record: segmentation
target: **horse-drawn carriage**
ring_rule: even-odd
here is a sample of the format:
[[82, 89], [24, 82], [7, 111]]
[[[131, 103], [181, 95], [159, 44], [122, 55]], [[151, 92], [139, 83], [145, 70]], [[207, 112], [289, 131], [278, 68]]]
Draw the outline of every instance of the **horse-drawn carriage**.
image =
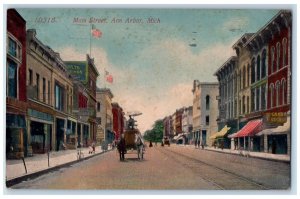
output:
[[138, 157], [140, 160], [144, 158], [144, 145], [140, 131], [137, 129], [128, 129], [124, 132], [125, 144], [126, 154], [132, 154], [136, 153]]
[[[121, 139], [119, 143], [122, 143], [120, 147], [119, 145], [118, 148], [120, 155], [120, 159], [124, 158], [125, 157], [121, 157], [122, 150], [125, 150], [125, 153], [128, 154], [137, 154], [139, 160], [143, 159], [144, 157], [144, 143], [140, 131], [136, 128], [135, 121], [135, 120], [131, 117], [136, 116], [141, 114], [133, 114], [129, 115], [130, 119], [128, 120], [128, 124], [127, 128], [124, 133], [121, 137]], [[123, 138], [126, 141], [122, 141]]]

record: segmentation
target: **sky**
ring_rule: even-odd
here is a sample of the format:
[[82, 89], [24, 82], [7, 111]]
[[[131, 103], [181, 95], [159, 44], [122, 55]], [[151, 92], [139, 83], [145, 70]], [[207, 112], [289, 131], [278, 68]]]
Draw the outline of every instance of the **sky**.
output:
[[[229, 57], [235, 55], [232, 46], [243, 34], [256, 32], [268, 22], [280, 10], [262, 9], [179, 9], [158, 9], [146, 9], [96, 8], [86, 9], [49, 8], [45, 9], [19, 8], [17, 10], [26, 21], [27, 29], [36, 29], [38, 39], [60, 54], [63, 60], [67, 61], [71, 60], [76, 61], [85, 60], [86, 54], [91, 52], [100, 75], [97, 81], [97, 86], [101, 88], [110, 88], [114, 96], [113, 102], [118, 102], [125, 112], [134, 111], [142, 112], [142, 116], [136, 117], [138, 127], [142, 132], [151, 128], [156, 120], [172, 114], [178, 109], [184, 106], [192, 106], [193, 100], [192, 90], [193, 80], [197, 79], [201, 82], [217, 82], [217, 78], [213, 74]], [[93, 25], [102, 32], [101, 38], [90, 38], [90, 31], [91, 27], [90, 18], [94, 18]], [[114, 78], [112, 85], [105, 81], [104, 70], [108, 71]], [[126, 19], [134, 19], [143, 23], [126, 23]], [[147, 23], [149, 18], [153, 18], [157, 23]], [[75, 22], [77, 18], [81, 21]], [[190, 44], [197, 44], [191, 47]], [[38, 19], [48, 19], [44, 21]]]

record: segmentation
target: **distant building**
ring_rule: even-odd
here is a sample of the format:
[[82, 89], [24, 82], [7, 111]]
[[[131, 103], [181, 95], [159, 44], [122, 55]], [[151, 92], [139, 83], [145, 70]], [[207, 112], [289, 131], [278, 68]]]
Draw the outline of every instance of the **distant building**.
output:
[[120, 139], [121, 134], [123, 134], [125, 126], [124, 128], [124, 113], [122, 107], [117, 103], [112, 103], [113, 122], [113, 131], [115, 135], [115, 139], [117, 140]]
[[112, 102], [113, 95], [110, 89], [106, 88], [97, 88], [97, 92], [96, 97], [97, 98], [96, 113], [98, 126], [97, 129], [97, 133], [96, 137], [97, 143], [101, 143], [106, 140], [110, 137], [106, 134], [109, 132], [113, 132], [113, 123]]
[[[218, 83], [201, 83], [195, 79], [194, 81], [193, 92], [194, 96], [193, 113], [193, 122], [194, 140], [199, 140], [201, 144], [212, 146], [213, 143], [210, 137], [217, 132], [218, 128], [217, 127], [218, 105], [217, 97], [219, 94], [218, 87]], [[194, 109], [196, 110], [194, 113]]]
[[192, 141], [193, 136], [192, 132], [193, 128], [193, 123], [192, 125], [193, 117], [193, 107], [191, 106], [187, 107], [185, 107], [183, 108], [182, 121], [182, 129], [185, 139], [185, 144], [190, 144], [191, 139]]

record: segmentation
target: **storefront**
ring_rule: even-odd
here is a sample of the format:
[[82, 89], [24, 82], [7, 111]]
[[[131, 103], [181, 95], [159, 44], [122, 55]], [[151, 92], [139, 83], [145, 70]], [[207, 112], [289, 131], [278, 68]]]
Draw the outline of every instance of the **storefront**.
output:
[[268, 128], [263, 130], [255, 135], [257, 136], [264, 140], [264, 151], [268, 153], [279, 154], [290, 154], [290, 148], [291, 150], [290, 141], [290, 116], [288, 116], [286, 122], [281, 126], [275, 127], [277, 128]]
[[78, 141], [77, 143], [78, 136], [76, 132], [77, 132], [77, 123], [75, 119], [69, 118], [68, 117], [67, 123], [66, 140], [66, 147], [69, 149], [76, 149], [77, 147]]
[[7, 113], [6, 116], [6, 157], [10, 159], [11, 158], [20, 158], [26, 156], [27, 156], [27, 135], [25, 117], [24, 115], [12, 114]]
[[65, 139], [65, 119], [57, 118], [56, 119], [56, 148], [55, 150], [57, 151], [66, 149], [66, 146], [64, 141]]
[[29, 144], [32, 150], [32, 153], [45, 153], [49, 150], [50, 152], [53, 148], [53, 116], [49, 114], [35, 110], [36, 109], [28, 109], [28, 120]]
[[237, 141], [237, 146], [235, 146], [236, 149], [240, 149], [249, 150], [251, 151], [260, 149], [261, 140], [256, 137], [254, 137], [256, 134], [262, 130], [263, 123], [261, 119], [256, 119], [258, 120], [252, 120], [247, 123], [243, 128], [236, 133], [230, 135], [227, 137], [238, 140]]

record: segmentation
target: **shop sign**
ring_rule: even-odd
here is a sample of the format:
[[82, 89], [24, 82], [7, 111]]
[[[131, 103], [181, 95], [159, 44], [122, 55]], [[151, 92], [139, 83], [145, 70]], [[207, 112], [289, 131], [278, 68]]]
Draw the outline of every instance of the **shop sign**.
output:
[[65, 63], [67, 67], [68, 72], [77, 80], [81, 81], [85, 83], [86, 83], [87, 79], [88, 71], [88, 65], [86, 61], [66, 61]]
[[287, 113], [285, 112], [268, 112], [270, 113], [266, 113], [265, 116], [267, 122], [269, 123], [282, 124], [286, 122], [287, 120]]

